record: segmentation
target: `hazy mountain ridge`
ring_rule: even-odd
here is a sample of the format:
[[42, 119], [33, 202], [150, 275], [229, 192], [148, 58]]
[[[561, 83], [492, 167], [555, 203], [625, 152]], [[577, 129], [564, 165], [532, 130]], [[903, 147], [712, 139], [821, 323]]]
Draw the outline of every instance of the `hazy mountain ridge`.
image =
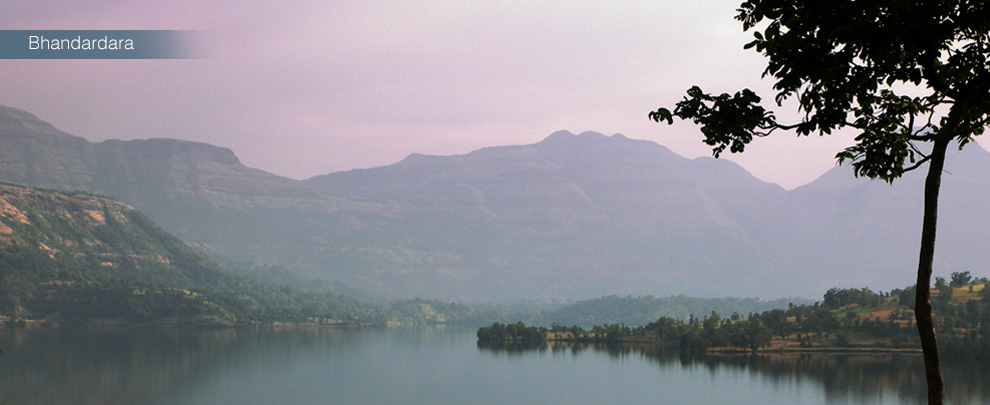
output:
[[[831, 286], [894, 288], [911, 283], [920, 225], [921, 189], [915, 172], [892, 185], [853, 178], [849, 167], [838, 167], [811, 184], [789, 191], [757, 179], [733, 162], [708, 158], [686, 159], [655, 143], [590, 132], [575, 135], [562, 130], [535, 144], [485, 148], [460, 156], [412, 155], [394, 165], [327, 174], [299, 182], [243, 166], [229, 149], [178, 140], [112, 141], [93, 143], [63, 133], [23, 111], [0, 108], [0, 151], [0, 179], [59, 189], [78, 189], [113, 195], [145, 212], [166, 229], [190, 241], [204, 244], [232, 260], [270, 263], [390, 296], [475, 300], [514, 298], [588, 298], [607, 294], [733, 296], [815, 296]], [[989, 221], [976, 205], [988, 191], [987, 181], [979, 176], [990, 164], [990, 155], [973, 144], [958, 156], [950, 156], [943, 197], [937, 273], [969, 270], [978, 275], [989, 256], [976, 242]]]
[[[765, 199], [784, 192], [781, 188], [758, 181], [733, 163], [708, 159], [687, 160], [654, 143], [590, 132], [574, 135], [562, 130], [533, 145], [484, 148], [466, 155], [445, 157], [414, 155], [394, 165], [318, 176], [305, 181], [330, 196], [404, 201], [420, 208], [427, 219], [433, 215], [460, 216], [459, 224], [476, 224], [451, 235], [469, 234], [475, 237], [438, 240], [429, 250], [464, 243], [494, 247], [488, 250], [500, 263], [473, 263], [475, 267], [495, 265], [493, 285], [519, 283], [523, 280], [553, 288], [569, 283], [566, 279], [584, 279], [616, 292], [646, 280], [655, 283], [683, 277], [675, 267], [706, 267], [702, 271], [711, 271], [711, 265], [680, 253], [684, 248], [697, 249], [714, 242], [733, 246], [753, 244], [758, 239], [739, 224], [762, 220], [756, 216], [736, 216], [740, 209], [725, 205], [734, 199], [732, 192], [752, 185], [763, 188], [755, 193]], [[714, 185], [706, 184], [697, 172], [725, 172], [730, 181]], [[756, 252], [734, 262], [764, 266], [769, 259]], [[587, 292], [560, 290], [553, 294], [583, 294]], [[505, 268], [522, 269], [511, 275], [504, 273]], [[489, 240], [478, 240], [477, 235], [485, 235]]]
[[171, 139], [109, 140], [96, 143], [60, 131], [28, 112], [3, 106], [0, 110], [0, 140], [5, 146], [0, 153], [0, 168], [6, 181], [53, 189], [80, 189], [125, 200], [150, 204], [158, 200], [191, 197], [217, 207], [230, 208], [277, 208], [304, 206], [323, 208], [333, 207], [333, 201], [314, 193], [301, 182], [243, 166], [232, 150], [203, 143]]
[[[855, 179], [849, 167], [841, 166], [832, 169], [813, 182], [788, 192], [788, 205], [795, 208], [785, 216], [793, 225], [782, 247], [793, 250], [804, 246], [807, 250], [801, 261], [791, 259], [788, 264], [793, 267], [804, 263], [808, 270], [825, 274], [824, 280], [840, 286], [875, 285], [881, 278], [871, 273], [895, 277], [905, 285], [913, 284], [921, 233], [924, 181], [928, 166], [907, 173], [891, 185], [879, 180]], [[936, 275], [946, 277], [953, 271], [970, 271], [974, 274], [986, 274], [990, 253], [980, 241], [990, 227], [990, 217], [987, 210], [979, 206], [990, 194], [990, 179], [984, 175], [990, 172], [990, 153], [974, 143], [961, 151], [949, 150], [940, 194], [935, 269]], [[832, 271], [852, 266], [860, 271]]]

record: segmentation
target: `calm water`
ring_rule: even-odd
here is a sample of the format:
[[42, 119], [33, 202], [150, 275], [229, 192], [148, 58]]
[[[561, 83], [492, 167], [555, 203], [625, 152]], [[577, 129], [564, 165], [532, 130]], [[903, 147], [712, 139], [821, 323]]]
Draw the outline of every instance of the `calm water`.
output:
[[[0, 400], [10, 404], [370, 404], [642, 403], [704, 404], [829, 403], [849, 404], [872, 403], [918, 403], [924, 398], [920, 356], [900, 355], [805, 355], [711, 356], [693, 360], [648, 348], [605, 348], [569, 346], [534, 348], [479, 348], [472, 330], [453, 328], [421, 328], [381, 331], [285, 330], [208, 330], [50, 331], [0, 330]], [[990, 372], [985, 364], [949, 363], [945, 370], [949, 396], [953, 403], [990, 403]]]

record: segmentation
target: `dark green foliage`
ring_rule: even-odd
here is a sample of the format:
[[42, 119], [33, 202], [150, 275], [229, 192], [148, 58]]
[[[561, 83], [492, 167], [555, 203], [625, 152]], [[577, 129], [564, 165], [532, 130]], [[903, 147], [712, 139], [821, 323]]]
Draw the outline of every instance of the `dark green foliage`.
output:
[[916, 294], [916, 286], [911, 286], [901, 290], [897, 290], [891, 291], [891, 296], [897, 296], [900, 304], [909, 308], [913, 308], [915, 304]]
[[950, 276], [951, 281], [949, 285], [952, 287], [957, 287], [969, 284], [972, 280], [972, 277], [969, 271], [963, 272], [953, 272]]
[[[672, 112], [664, 107], [650, 113], [652, 120], [671, 122], [674, 116], [697, 123], [716, 157], [726, 148], [739, 153], [755, 137], [765, 136], [777, 129], [794, 130], [798, 135], [827, 134], [846, 126], [861, 131], [855, 143], [837, 156], [842, 161], [851, 161], [856, 174], [891, 181], [929, 158], [913, 143], [931, 141], [944, 131], [964, 146], [990, 123], [990, 66], [987, 56], [990, 51], [990, 8], [985, 3], [962, 0], [935, 3], [891, 1], [869, 2], [847, 0], [824, 3], [789, 1], [745, 1], [740, 7], [738, 17], [746, 31], [762, 25], [764, 31], [754, 30], [754, 40], [744, 46], [766, 55], [768, 63], [763, 75], [774, 78], [777, 105], [794, 96], [804, 117], [798, 124], [781, 124], [773, 113], [760, 105], [761, 98], [747, 88], [734, 94], [710, 95], [694, 85]], [[939, 106], [949, 106], [953, 112], [938, 120]]]
[[936, 276], [934, 285], [935, 289], [942, 290], [949, 288], [949, 285], [944, 277], [937, 277]]
[[[760, 317], [762, 323], [767, 327], [769, 332], [774, 336], [785, 337], [796, 331], [797, 326], [788, 321], [788, 312], [780, 309], [773, 310], [764, 312]], [[793, 306], [790, 307], [793, 311]]]
[[875, 293], [868, 288], [856, 289], [846, 289], [832, 288], [825, 293], [822, 306], [828, 309], [834, 309], [853, 304], [858, 304], [864, 306], [875, 306], [880, 302], [881, 298], [877, 293]]
[[546, 339], [546, 329], [541, 327], [527, 326], [521, 322], [509, 324], [502, 324], [496, 322], [490, 326], [479, 328], [477, 335], [480, 342], [515, 342], [528, 343], [541, 342]]
[[182, 291], [144, 284], [134, 284], [117, 282], [105, 283], [77, 283], [66, 285], [46, 285], [38, 288], [38, 294], [26, 303], [26, 307], [37, 313], [52, 314], [69, 323], [101, 318], [121, 320], [130, 323], [147, 323], [173, 317], [180, 318], [189, 318], [201, 315], [224, 316], [223, 309], [215, 305], [210, 305], [209, 301], [192, 298]]

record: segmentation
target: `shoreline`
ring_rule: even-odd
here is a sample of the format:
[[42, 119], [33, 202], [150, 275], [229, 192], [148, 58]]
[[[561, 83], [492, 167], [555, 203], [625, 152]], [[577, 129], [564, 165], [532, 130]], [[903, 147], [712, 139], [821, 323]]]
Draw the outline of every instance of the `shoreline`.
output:
[[[803, 353], [820, 354], [828, 353], [837, 354], [922, 354], [921, 348], [854, 346], [845, 347], [839, 346], [799, 346], [796, 341], [786, 342], [777, 341], [775, 345], [762, 348], [755, 352], [747, 348], [728, 346], [709, 347], [704, 349], [705, 354], [725, 355], [760, 354], [799, 354]], [[661, 342], [653, 336], [627, 336], [611, 342], [604, 339], [598, 339], [594, 337], [575, 338], [567, 335], [562, 336], [551, 333], [543, 339], [542, 344], [552, 345], [561, 343], [572, 344], [586, 344], [590, 345], [607, 344], [626, 346], [659, 345], [677, 345], [672, 342]], [[522, 343], [518, 341], [507, 340], [502, 343]]]
[[246, 328], [287, 329], [360, 329], [376, 326], [372, 324], [363, 324], [337, 320], [326, 320], [296, 323], [288, 322], [275, 322], [267, 324], [257, 323], [240, 323], [225, 321], [211, 323], [192, 321], [185, 322], [177, 321], [172, 321], [145, 323], [133, 323], [112, 319], [97, 319], [80, 322], [73, 322], [65, 323], [51, 320], [23, 319], [0, 319], [0, 331], [22, 329], [34, 330], [59, 329], [67, 328], [74, 329], [105, 330], [150, 329], [238, 329]]

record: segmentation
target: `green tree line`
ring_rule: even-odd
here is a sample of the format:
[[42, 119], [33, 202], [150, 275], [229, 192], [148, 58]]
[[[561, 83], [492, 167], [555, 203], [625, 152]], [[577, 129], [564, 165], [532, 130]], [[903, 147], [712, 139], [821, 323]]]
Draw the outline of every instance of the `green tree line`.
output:
[[[776, 309], [742, 315], [737, 312], [724, 316], [714, 311], [700, 318], [691, 314], [687, 320], [665, 316], [642, 326], [630, 327], [620, 323], [605, 324], [587, 329], [577, 326], [553, 324], [550, 328], [527, 326], [521, 322], [507, 325], [498, 324], [478, 329], [479, 342], [563, 340], [612, 343], [652, 341], [661, 344], [678, 346], [683, 353], [700, 354], [716, 348], [754, 352], [772, 347], [775, 341], [790, 349], [836, 348], [913, 349], [920, 347], [913, 316], [914, 286], [887, 292], [874, 292], [868, 288], [850, 289], [832, 288], [825, 293], [822, 301], [813, 304], [789, 305], [787, 309]], [[938, 282], [934, 303], [943, 316], [938, 319], [940, 329], [946, 331], [940, 336], [944, 355], [990, 359], [990, 282], [986, 279], [975, 280], [966, 272], [952, 275], [955, 283]]]

